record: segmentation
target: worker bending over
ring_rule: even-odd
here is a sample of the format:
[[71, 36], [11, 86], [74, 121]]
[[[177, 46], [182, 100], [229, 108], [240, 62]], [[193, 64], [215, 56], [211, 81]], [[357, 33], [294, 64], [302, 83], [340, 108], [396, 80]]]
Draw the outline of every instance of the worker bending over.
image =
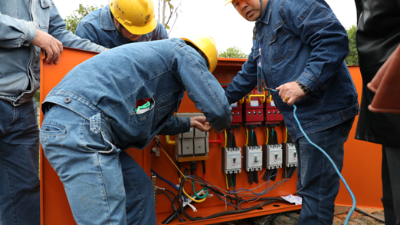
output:
[[[213, 38], [206, 36], [196, 36], [189, 39], [173, 39], [125, 45], [109, 50], [86, 61], [74, 68], [64, 78], [47, 96], [43, 104], [44, 119], [41, 129], [40, 137], [45, 155], [63, 183], [74, 218], [79, 225], [118, 224], [142, 224], [151, 225], [156, 224], [155, 207], [151, 180], [139, 165], [130, 157], [123, 158], [130, 161], [124, 163], [131, 165], [129, 180], [124, 180], [121, 171], [121, 162], [117, 156], [132, 147], [142, 149], [146, 147], [157, 134], [167, 134], [172, 135], [189, 131], [191, 126], [203, 131], [227, 129], [231, 121], [231, 109], [221, 86], [212, 74], [217, 64], [217, 52]], [[189, 98], [195, 103], [196, 107], [204, 113], [206, 117], [180, 118], [173, 116], [179, 107], [186, 90]], [[140, 106], [137, 102], [143, 99], [151, 99], [145, 104]], [[129, 182], [132, 189], [124, 189], [124, 182]]]
[[136, 42], [142, 42], [155, 40], [168, 39], [168, 34], [164, 26], [155, 19], [154, 10], [154, 5], [153, 0], [112, 0], [110, 4], [102, 8], [96, 10], [87, 15], [78, 25], [76, 31], [76, 35], [90, 40], [95, 43], [99, 44], [108, 48], [113, 48], [125, 44]]
[[302, 208], [298, 222], [299, 225], [332, 224], [334, 213], [334, 202], [339, 189], [339, 178], [329, 160], [317, 149], [310, 144], [302, 134], [293, 115], [293, 103], [298, 107], [297, 116], [305, 132], [314, 143], [326, 151], [341, 171], [343, 164], [344, 150], [343, 145], [347, 138], [355, 117], [358, 113], [359, 109], [356, 90], [349, 72], [344, 60], [349, 51], [347, 33], [334, 14], [327, 3], [323, 0], [230, 0], [235, 8], [244, 19], [251, 21], [256, 21], [252, 51], [242, 69], [233, 80], [226, 92], [229, 103], [236, 102], [257, 85], [257, 64], [260, 63], [262, 77], [268, 87], [279, 91], [271, 93], [277, 107], [283, 114], [286, 127], [295, 144], [298, 155], [297, 192], [302, 198]]

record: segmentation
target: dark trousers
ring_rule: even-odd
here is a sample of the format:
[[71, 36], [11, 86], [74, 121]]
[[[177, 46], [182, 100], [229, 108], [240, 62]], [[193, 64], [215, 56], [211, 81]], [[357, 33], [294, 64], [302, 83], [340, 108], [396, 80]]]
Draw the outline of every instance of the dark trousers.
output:
[[400, 147], [382, 146], [382, 177], [383, 193], [382, 202], [384, 207], [385, 221], [385, 225], [400, 225]]

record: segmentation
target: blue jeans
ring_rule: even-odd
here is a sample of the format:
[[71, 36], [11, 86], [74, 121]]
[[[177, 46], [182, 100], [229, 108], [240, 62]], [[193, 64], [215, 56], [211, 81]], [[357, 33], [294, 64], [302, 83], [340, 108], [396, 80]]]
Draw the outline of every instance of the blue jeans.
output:
[[38, 175], [39, 151], [39, 133], [37, 121], [36, 101], [32, 100], [15, 108], [9, 101], [0, 100], [0, 197], [0, 224], [9, 225], [40, 225], [40, 183]]
[[[332, 225], [334, 216], [334, 202], [339, 190], [340, 183], [340, 179], [329, 160], [317, 149], [313, 146], [303, 137], [297, 140], [295, 144], [299, 158], [297, 175], [298, 179], [297, 185], [298, 195], [302, 197], [302, 208], [298, 222], [299, 225]], [[340, 171], [343, 165], [344, 149], [343, 145], [346, 141], [355, 118], [346, 121], [334, 127], [308, 135], [311, 141], [323, 149], [332, 159]]]
[[64, 186], [75, 221], [80, 225], [102, 225], [109, 224], [115, 225], [138, 224], [149, 225], [156, 224], [155, 208], [154, 204], [153, 187], [150, 179], [140, 166], [126, 153], [113, 144], [114, 135], [111, 131], [108, 118], [99, 114], [92, 117], [90, 121], [71, 111], [61, 106], [55, 105], [47, 111], [41, 128], [40, 139], [46, 157], [59, 176]]

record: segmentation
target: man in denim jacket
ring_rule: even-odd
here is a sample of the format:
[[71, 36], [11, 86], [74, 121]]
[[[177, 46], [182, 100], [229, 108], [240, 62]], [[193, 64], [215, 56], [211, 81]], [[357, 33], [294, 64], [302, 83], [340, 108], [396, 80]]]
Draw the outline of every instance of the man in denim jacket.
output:
[[282, 112], [288, 132], [295, 144], [299, 158], [297, 192], [303, 199], [302, 208], [298, 224], [310, 225], [317, 224], [333, 224], [334, 202], [339, 189], [339, 179], [333, 167], [325, 156], [308, 142], [302, 134], [293, 116], [293, 103], [298, 107], [297, 115], [304, 130], [311, 140], [327, 152], [334, 161], [339, 169], [342, 169], [344, 152], [343, 145], [347, 138], [355, 117], [358, 113], [359, 109], [356, 90], [344, 60], [349, 50], [347, 33], [325, 1], [321, 0], [231, 0], [234, 7], [244, 18], [250, 21], [256, 21], [254, 45], [247, 61], [226, 91], [229, 103], [234, 103], [252, 90], [257, 84], [257, 62], [261, 60], [263, 79], [268, 87], [279, 91], [271, 93], [278, 109]]
[[[186, 39], [190, 46], [180, 39], [173, 39], [124, 45], [113, 49], [87, 60], [70, 71], [65, 77], [47, 96], [43, 104], [43, 110], [45, 114], [40, 136], [45, 155], [63, 183], [75, 220], [79, 225], [118, 224], [141, 224], [152, 225], [156, 224], [156, 219], [152, 184], [150, 179], [141, 167], [132, 159], [130, 164], [132, 173], [127, 181], [123, 175], [121, 166], [127, 158], [117, 157], [130, 147], [144, 149], [157, 134], [167, 134], [171, 135], [189, 131], [192, 126], [204, 131], [210, 130], [209, 126], [217, 130], [227, 129], [231, 121], [231, 109], [221, 86], [212, 74], [217, 64], [217, 52], [212, 38], [202, 36]], [[186, 90], [190, 99], [195, 103], [196, 107], [204, 113], [206, 117], [180, 118], [173, 115], [178, 109]], [[136, 112], [137, 102], [143, 99], [149, 99], [149, 107], [144, 112]], [[124, 190], [124, 182], [129, 182], [131, 190]]]
[[[143, 6], [143, 0], [112, 0], [111, 4], [105, 6], [90, 13], [79, 23], [75, 34], [83, 38], [89, 39], [93, 42], [109, 48], [113, 48], [124, 44], [141, 42], [168, 39], [168, 34], [164, 26], [154, 18], [154, 13], [153, 0], [146, 0], [147, 5]], [[150, 14], [149, 22], [141, 23], [139, 14], [145, 15]], [[128, 19], [131, 18], [136, 20], [132, 21], [132, 25], [124, 24], [124, 19], [120, 16], [124, 16]], [[121, 14], [116, 6], [118, 5], [125, 13]]]
[[105, 50], [105, 48], [78, 37], [65, 29], [65, 25], [56, 8], [51, 0], [14, 0], [0, 2], [0, 120], [0, 225], [40, 225], [40, 198], [38, 173], [39, 151], [39, 136], [36, 105], [33, 96], [40, 84], [40, 49], [46, 51], [47, 56], [46, 63], [57, 63], [60, 54], [65, 46], [100, 52]]

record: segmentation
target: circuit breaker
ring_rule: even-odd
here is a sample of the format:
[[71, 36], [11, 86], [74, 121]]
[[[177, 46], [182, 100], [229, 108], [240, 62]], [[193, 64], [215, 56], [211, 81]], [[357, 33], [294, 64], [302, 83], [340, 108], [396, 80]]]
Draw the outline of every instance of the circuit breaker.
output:
[[276, 106], [273, 99], [271, 97], [271, 100], [265, 102], [265, 120], [266, 126], [280, 125], [280, 124], [283, 120], [283, 116]]
[[245, 146], [244, 149], [244, 154], [243, 152], [244, 158], [243, 163], [243, 167], [247, 172], [254, 171], [262, 170], [263, 160], [263, 156], [262, 147], [260, 146]]
[[[195, 128], [191, 127], [189, 131], [184, 133], [179, 134], [174, 136], [175, 140], [175, 155], [178, 161], [180, 161], [179, 158], [190, 157], [194, 161], [193, 157], [207, 156], [209, 151], [209, 140], [207, 132], [203, 132]], [[188, 118], [198, 116], [205, 116], [201, 113], [179, 113], [175, 116], [180, 117]], [[203, 161], [204, 159], [198, 159]]]
[[265, 96], [257, 95], [249, 95], [249, 96], [245, 98], [245, 101], [243, 105], [243, 122], [245, 126], [250, 127], [259, 127], [261, 126], [263, 121], [264, 121], [264, 106]]
[[282, 152], [282, 145], [278, 144], [268, 145], [263, 144], [263, 163], [265, 168], [269, 170], [275, 169], [282, 168], [283, 153]]
[[297, 167], [298, 162], [298, 158], [297, 151], [294, 144], [292, 143], [284, 143], [282, 144], [283, 154], [283, 165], [286, 167]]
[[240, 126], [240, 122], [241, 124], [243, 120], [242, 113], [242, 108], [243, 101], [238, 101], [238, 102], [231, 104], [232, 110], [232, 121], [230, 125], [231, 128], [239, 128]]
[[232, 147], [234, 148], [222, 148], [222, 152], [221, 150], [222, 156], [222, 172], [226, 174], [234, 174], [239, 173], [241, 172], [242, 160], [241, 148], [237, 147]]

